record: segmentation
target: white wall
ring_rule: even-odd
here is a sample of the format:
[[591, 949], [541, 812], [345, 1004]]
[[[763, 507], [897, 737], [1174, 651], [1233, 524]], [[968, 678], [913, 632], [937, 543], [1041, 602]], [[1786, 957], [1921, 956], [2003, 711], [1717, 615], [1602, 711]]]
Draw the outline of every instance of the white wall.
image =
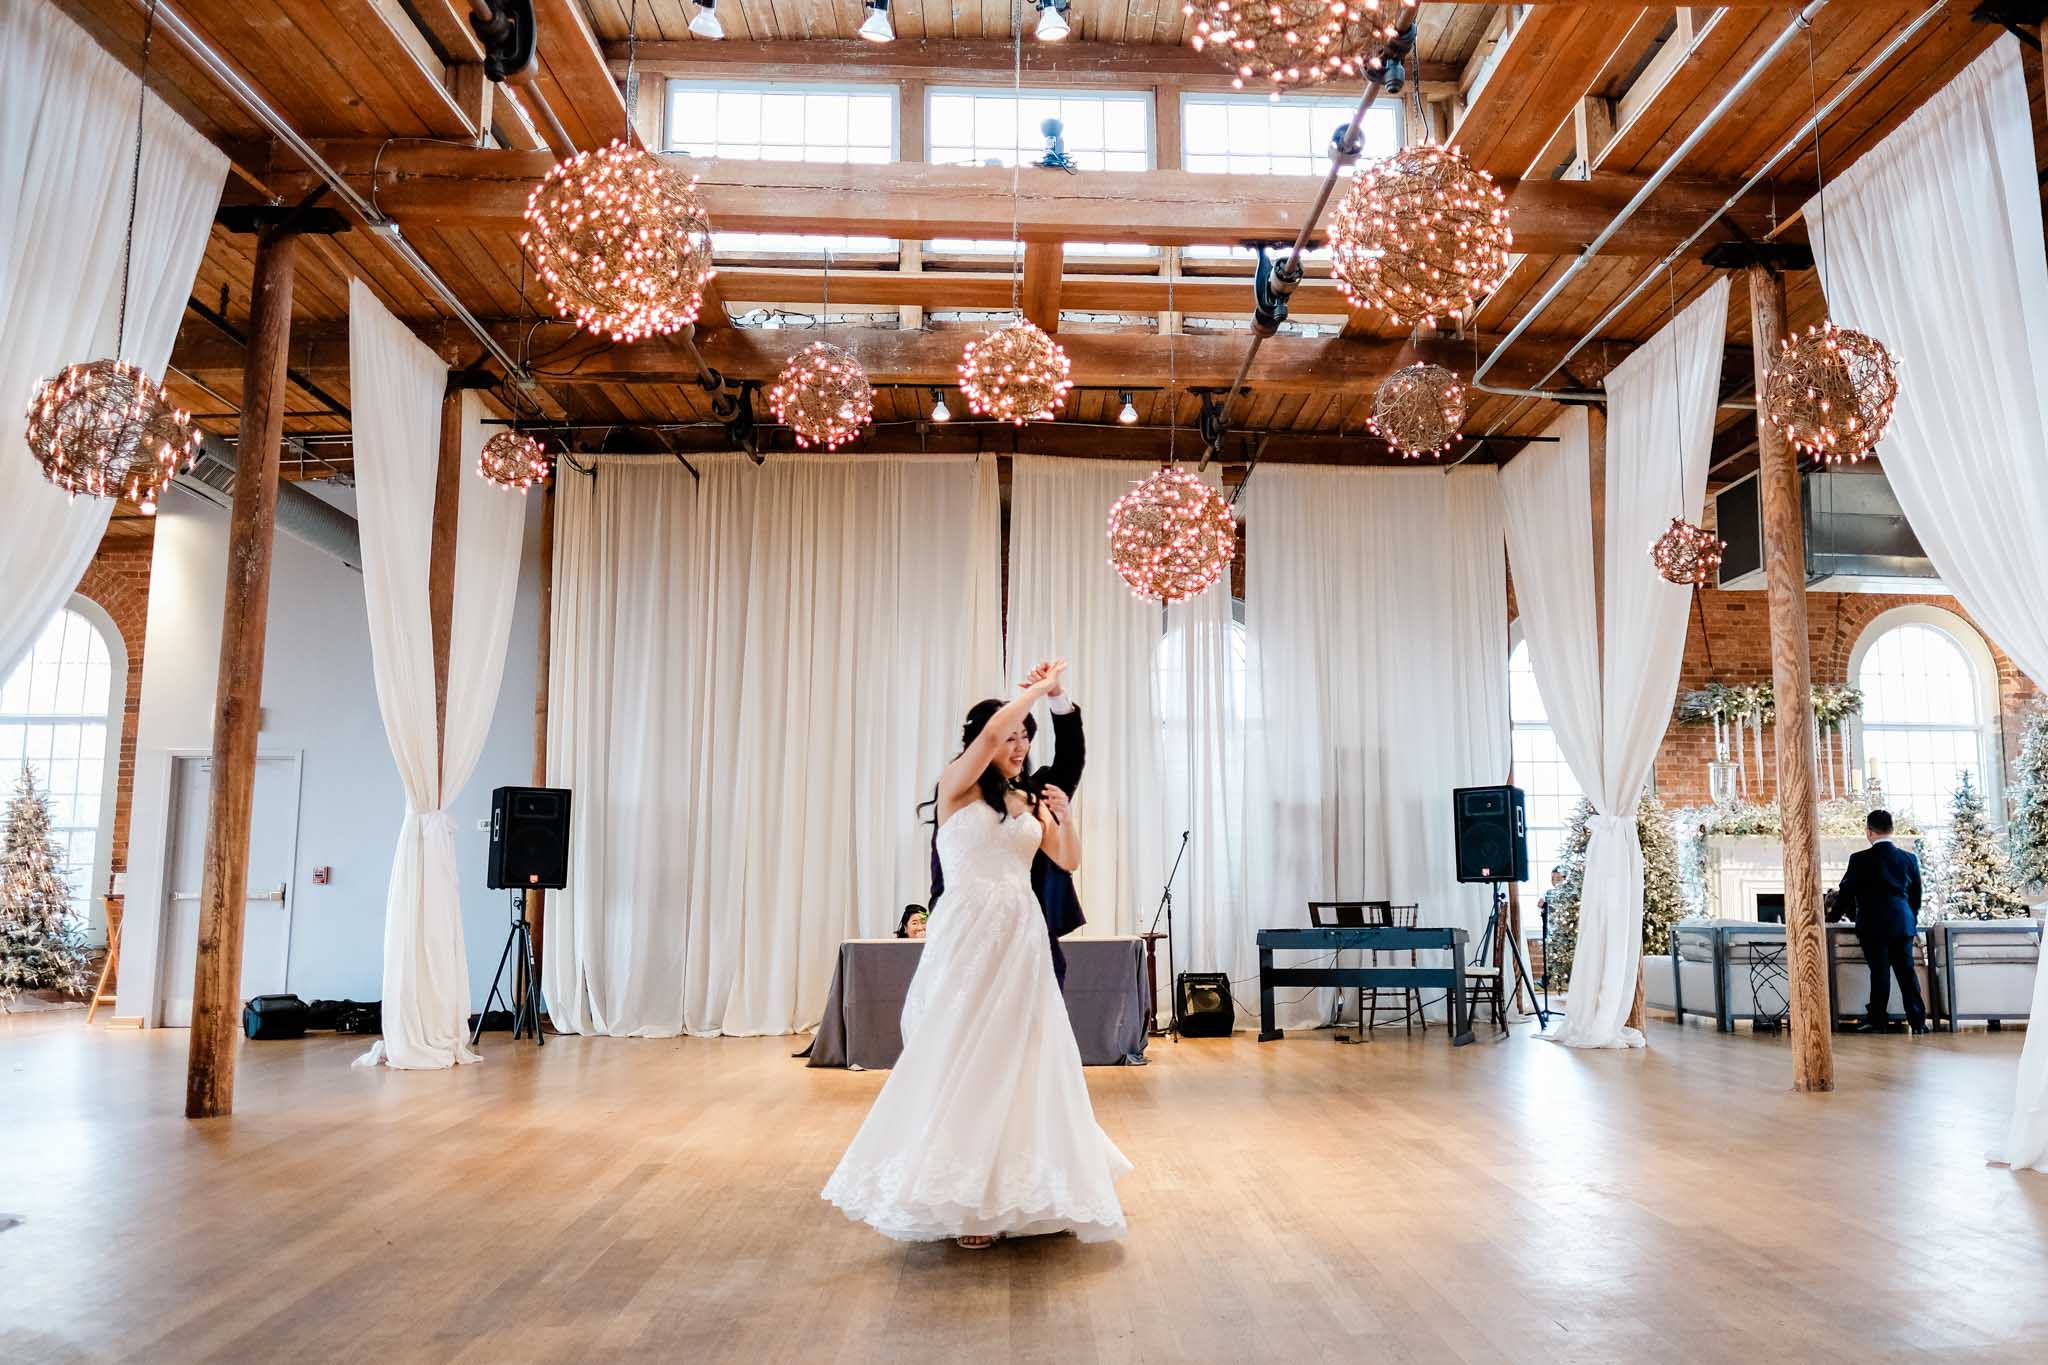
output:
[[[388, 876], [404, 799], [377, 708], [361, 575], [288, 535], [278, 534], [273, 553], [258, 750], [300, 755], [302, 786], [296, 866], [290, 895], [291, 943], [286, 989], [305, 998], [380, 999], [383, 910]], [[117, 1015], [156, 1023], [171, 754], [210, 749], [226, 570], [227, 514], [187, 496], [173, 494], [162, 506], [155, 534], [128, 859], [127, 902]], [[530, 498], [518, 596], [499, 703], [477, 771], [450, 813], [455, 817], [473, 1005], [481, 1005], [503, 944], [508, 912], [504, 895], [483, 887], [487, 837], [477, 824], [488, 817], [492, 788], [531, 782], [538, 617], [538, 498]], [[307, 485], [353, 513], [352, 491]], [[331, 866], [332, 884], [314, 885], [312, 869]], [[454, 680], [449, 707], [465, 704], [460, 680]]]

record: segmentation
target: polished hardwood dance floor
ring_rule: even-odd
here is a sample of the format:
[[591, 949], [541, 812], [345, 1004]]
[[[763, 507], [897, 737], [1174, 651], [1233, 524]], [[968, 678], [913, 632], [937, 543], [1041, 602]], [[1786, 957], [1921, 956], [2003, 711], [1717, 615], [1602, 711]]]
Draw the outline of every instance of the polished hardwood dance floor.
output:
[[1088, 1073], [1101, 1120], [1139, 1168], [1122, 1186], [1131, 1234], [1115, 1246], [1042, 1238], [980, 1253], [891, 1243], [846, 1221], [816, 1195], [883, 1076], [806, 1070], [787, 1039], [492, 1041], [485, 1064], [450, 1074], [350, 1070], [356, 1039], [244, 1045], [235, 1117], [194, 1125], [181, 1118], [184, 1033], [89, 1030], [74, 1013], [0, 1021], [0, 1352], [7, 1361], [921, 1361], [1951, 1361], [2048, 1359], [2048, 1178], [1986, 1167], [1981, 1156], [2006, 1111], [2019, 1034], [1838, 1039], [1839, 1093], [1794, 1096], [1782, 1041], [1655, 1024], [1649, 1053], [1580, 1055], [1524, 1038], [1451, 1052], [1440, 1035], [1338, 1048], [1324, 1034], [1160, 1045], [1154, 1066]]

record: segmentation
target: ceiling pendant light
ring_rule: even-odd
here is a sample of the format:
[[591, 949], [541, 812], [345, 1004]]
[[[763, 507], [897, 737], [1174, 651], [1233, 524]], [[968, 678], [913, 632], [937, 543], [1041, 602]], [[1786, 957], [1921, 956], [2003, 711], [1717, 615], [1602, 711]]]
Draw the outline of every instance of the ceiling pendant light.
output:
[[1125, 425], [1135, 424], [1139, 420], [1139, 415], [1134, 405], [1131, 392], [1127, 390], [1120, 393], [1122, 405], [1117, 418], [1118, 422]]
[[1039, 16], [1035, 30], [1035, 38], [1041, 42], [1059, 42], [1069, 35], [1071, 26], [1067, 16], [1070, 0], [1036, 0]]
[[1212, 51], [1232, 73], [1232, 85], [1240, 89], [1252, 81], [1274, 90], [1362, 76], [1379, 69], [1378, 51], [1414, 12], [1415, 2], [1400, 4], [1390, 0], [1186, 0], [1182, 13], [1194, 20], [1188, 41], [1199, 51]]
[[688, 23], [689, 30], [698, 37], [710, 40], [722, 40], [725, 36], [725, 31], [716, 13], [715, 0], [694, 0], [695, 13]]
[[1234, 558], [1236, 527], [1233, 511], [1221, 494], [1184, 466], [1170, 465], [1151, 474], [1119, 498], [1109, 512], [1110, 564], [1138, 597], [1168, 605], [1194, 598], [1217, 582]]
[[[1676, 586], [1695, 588], [1709, 585], [1715, 578], [1725, 544], [1716, 535], [1682, 516], [1674, 516], [1666, 530], [1649, 546], [1652, 565], [1662, 579]], [[1685, 503], [1686, 469], [1684, 455], [1684, 433], [1687, 428], [1683, 386], [1680, 377], [1676, 345], [1671, 346], [1674, 428], [1679, 437], [1675, 448], [1676, 484], [1682, 509]], [[1669, 295], [1669, 329], [1675, 329], [1680, 315], [1672, 262], [1665, 262]]]
[[[800, 447], [820, 445], [831, 451], [855, 438], [873, 417], [873, 389], [859, 361], [849, 351], [821, 340], [807, 345], [786, 363], [768, 397], [777, 419], [790, 427]], [[825, 251], [819, 332], [830, 326], [829, 295], [831, 251]]]
[[960, 387], [974, 413], [1021, 426], [1029, 420], [1052, 420], [1063, 407], [1071, 382], [1071, 361], [1055, 340], [1031, 322], [1020, 319], [1008, 326], [967, 343], [960, 366]]
[[1366, 424], [1369, 430], [1383, 439], [1404, 459], [1444, 455], [1458, 438], [1467, 407], [1466, 391], [1455, 373], [1441, 366], [1421, 362], [1394, 372], [1376, 391], [1373, 411]]
[[115, 356], [72, 365], [36, 386], [28, 406], [25, 445], [50, 483], [74, 496], [127, 497], [147, 516], [155, 514], [159, 493], [195, 458], [201, 438], [188, 413], [172, 405], [158, 381], [119, 357], [125, 345], [128, 280], [142, 160], [144, 117], [156, 5], [152, 2], [147, 13], [142, 45], [129, 209], [118, 308]]
[[931, 391], [933, 398], [933, 404], [930, 415], [933, 422], [938, 423], [944, 423], [950, 421], [952, 414], [946, 402], [943, 390], [935, 387]]
[[866, 16], [857, 31], [859, 37], [874, 43], [887, 43], [893, 41], [896, 35], [888, 15], [888, 0], [865, 0]]
[[486, 480], [501, 488], [522, 492], [546, 481], [551, 466], [540, 442], [531, 436], [516, 429], [505, 429], [493, 434], [484, 444], [479, 456], [478, 473]]
[[1507, 277], [1512, 246], [1505, 196], [1486, 171], [1476, 170], [1457, 148], [1425, 144], [1408, 147], [1360, 170], [1352, 188], [1333, 215], [1329, 232], [1333, 273], [1346, 297], [1356, 306], [1383, 308], [1395, 321], [1433, 326], [1438, 317], [1465, 318]]

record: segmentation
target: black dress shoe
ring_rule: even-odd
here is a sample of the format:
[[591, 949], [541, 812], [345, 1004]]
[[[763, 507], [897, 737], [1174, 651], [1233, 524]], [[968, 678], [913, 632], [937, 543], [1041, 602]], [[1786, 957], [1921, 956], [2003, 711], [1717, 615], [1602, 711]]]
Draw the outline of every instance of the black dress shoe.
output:
[[1925, 1035], [1931, 1033], [1931, 1027], [1924, 1023], [1922, 1024], [1914, 1024], [1910, 1026], [1910, 1032], [1914, 1035]]
[[1854, 1024], [1850, 1027], [1849, 1032], [1863, 1034], [1884, 1032], [1884, 1026], [1866, 1020]]

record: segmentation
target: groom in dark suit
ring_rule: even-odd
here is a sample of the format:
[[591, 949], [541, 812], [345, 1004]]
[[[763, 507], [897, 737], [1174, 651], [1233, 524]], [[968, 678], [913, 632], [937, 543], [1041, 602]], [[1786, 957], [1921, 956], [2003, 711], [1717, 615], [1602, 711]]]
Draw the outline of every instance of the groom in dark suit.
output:
[[1917, 858], [1892, 843], [1893, 819], [1887, 811], [1878, 808], [1867, 815], [1866, 835], [1870, 847], [1852, 854], [1836, 895], [1835, 917], [1852, 920], [1870, 973], [1871, 992], [1866, 1018], [1856, 1031], [1881, 1032], [1887, 1027], [1891, 975], [1897, 979], [1912, 1033], [1928, 1033], [1927, 1017], [1913, 963], [1916, 916], [1922, 900], [1922, 880]]
[[[1080, 710], [1059, 684], [1047, 695], [1056, 745], [1052, 764], [1021, 774], [1015, 785], [1035, 795], [1050, 785], [1074, 797], [1085, 765], [1085, 741]], [[1059, 940], [1085, 923], [1072, 875], [1041, 852], [1034, 855], [1030, 876], [1046, 921], [1056, 976], [1063, 988], [1067, 964]], [[932, 878], [931, 903], [935, 908], [944, 888], [935, 830], [931, 863]], [[1035, 736], [1035, 726], [1027, 716], [1027, 731]]]

